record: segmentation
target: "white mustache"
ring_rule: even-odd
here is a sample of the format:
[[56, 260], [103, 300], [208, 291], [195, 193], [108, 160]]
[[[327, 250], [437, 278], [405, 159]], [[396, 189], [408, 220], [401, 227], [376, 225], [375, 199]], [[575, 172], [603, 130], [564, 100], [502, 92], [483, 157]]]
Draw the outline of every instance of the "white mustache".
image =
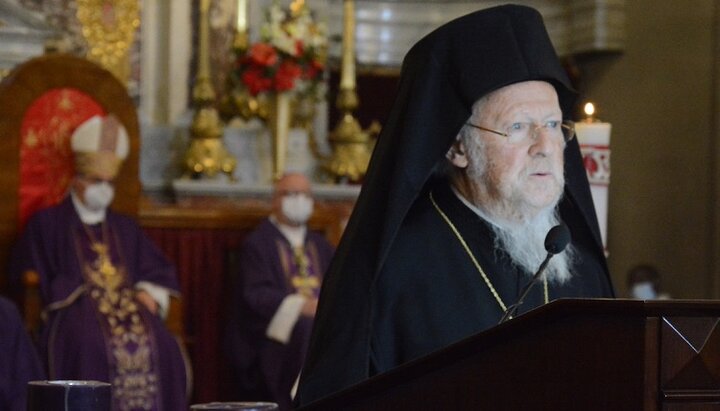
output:
[[558, 167], [554, 162], [547, 158], [539, 158], [530, 165], [526, 171], [526, 175], [529, 176], [535, 174], [549, 174], [557, 179], [560, 174], [561, 176], [563, 171], [562, 166]]

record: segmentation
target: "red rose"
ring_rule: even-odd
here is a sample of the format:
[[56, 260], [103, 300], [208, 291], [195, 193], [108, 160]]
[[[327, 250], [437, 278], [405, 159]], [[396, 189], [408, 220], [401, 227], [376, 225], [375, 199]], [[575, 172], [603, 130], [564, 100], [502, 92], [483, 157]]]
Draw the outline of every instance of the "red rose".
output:
[[256, 43], [251, 47], [250, 52], [250, 59], [255, 63], [267, 67], [272, 66], [276, 64], [278, 60], [278, 56], [276, 51], [271, 45], [264, 43]]
[[242, 81], [247, 87], [250, 93], [254, 96], [262, 92], [270, 89], [272, 85], [272, 80], [263, 76], [262, 70], [255, 68], [248, 68], [242, 75]]
[[323, 64], [316, 60], [310, 60], [304, 73], [303, 78], [307, 80], [314, 80], [317, 78], [324, 68]]
[[275, 76], [275, 91], [285, 91], [293, 89], [295, 80], [301, 75], [302, 71], [299, 65], [293, 62], [287, 61], [281, 64]]
[[295, 49], [296, 53], [294, 54], [297, 56], [302, 56], [304, 53], [304, 45], [302, 41], [303, 40], [296, 40], [295, 45]]

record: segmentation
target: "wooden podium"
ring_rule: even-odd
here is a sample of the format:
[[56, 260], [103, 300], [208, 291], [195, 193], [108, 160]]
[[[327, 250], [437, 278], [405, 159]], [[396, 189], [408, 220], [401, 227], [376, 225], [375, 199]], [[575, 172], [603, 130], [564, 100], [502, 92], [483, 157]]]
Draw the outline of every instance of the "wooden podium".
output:
[[494, 328], [468, 338], [444, 349], [306, 406], [302, 410], [649, 410], [720, 410], [720, 302], [693, 300], [654, 301], [589, 299], [583, 300], [566, 299], [553, 302]]

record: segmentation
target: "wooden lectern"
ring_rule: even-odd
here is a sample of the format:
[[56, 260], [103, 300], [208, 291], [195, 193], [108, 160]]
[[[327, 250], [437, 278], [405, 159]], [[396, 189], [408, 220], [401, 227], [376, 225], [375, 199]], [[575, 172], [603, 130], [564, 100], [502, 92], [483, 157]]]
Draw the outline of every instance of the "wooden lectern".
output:
[[720, 410], [720, 302], [694, 300], [655, 301], [590, 299], [584, 300], [566, 299], [553, 302], [494, 328], [475, 335], [439, 351], [306, 406], [302, 410], [652, 410]]

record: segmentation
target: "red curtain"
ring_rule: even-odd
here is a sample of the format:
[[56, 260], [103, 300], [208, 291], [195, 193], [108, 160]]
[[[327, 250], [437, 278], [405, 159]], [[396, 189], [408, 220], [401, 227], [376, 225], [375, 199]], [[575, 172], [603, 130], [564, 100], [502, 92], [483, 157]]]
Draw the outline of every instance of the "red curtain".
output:
[[222, 341], [226, 316], [226, 308], [229, 303], [228, 288], [228, 262], [230, 252], [239, 247], [248, 230], [203, 229], [145, 228], [146, 232], [177, 267], [181, 287], [184, 324], [188, 351], [192, 362], [194, 378], [192, 403], [200, 403], [228, 399], [227, 384], [228, 373]]

